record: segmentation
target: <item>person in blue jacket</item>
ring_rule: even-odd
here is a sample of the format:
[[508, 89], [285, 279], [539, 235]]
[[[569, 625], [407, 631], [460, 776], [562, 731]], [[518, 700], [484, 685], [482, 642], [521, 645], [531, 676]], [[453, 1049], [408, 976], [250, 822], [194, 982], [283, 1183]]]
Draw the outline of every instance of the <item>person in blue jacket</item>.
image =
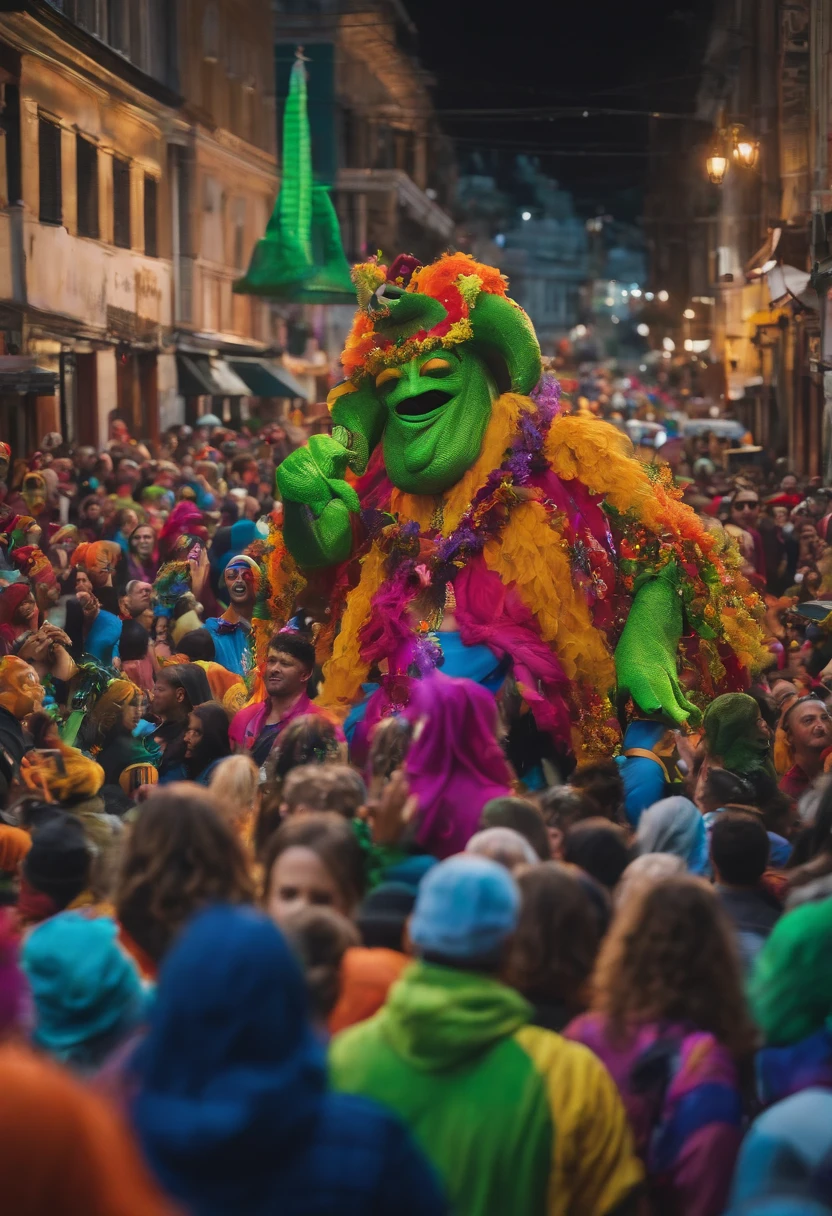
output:
[[678, 769], [678, 758], [673, 730], [660, 721], [645, 719], [632, 721], [627, 727], [623, 740], [622, 753], [617, 759], [625, 791], [625, 811], [630, 824], [636, 829], [642, 812], [657, 802], [679, 791], [683, 778]]
[[129, 1066], [136, 1088], [130, 1112], [144, 1155], [164, 1189], [193, 1216], [296, 1216], [337, 1212], [339, 1216], [444, 1216], [448, 1206], [435, 1174], [403, 1125], [393, 1115], [368, 1100], [332, 1092], [328, 1087], [324, 1047], [311, 1026], [305, 981], [299, 964], [273, 922], [252, 909], [217, 906], [198, 915], [185, 929], [163, 963], [146, 1037]]
[[221, 616], [208, 618], [203, 625], [213, 636], [216, 662], [243, 678], [252, 666], [251, 639], [251, 619], [261, 576], [257, 563], [247, 555], [239, 554], [229, 561], [224, 574], [226, 588], [230, 599], [230, 606]]

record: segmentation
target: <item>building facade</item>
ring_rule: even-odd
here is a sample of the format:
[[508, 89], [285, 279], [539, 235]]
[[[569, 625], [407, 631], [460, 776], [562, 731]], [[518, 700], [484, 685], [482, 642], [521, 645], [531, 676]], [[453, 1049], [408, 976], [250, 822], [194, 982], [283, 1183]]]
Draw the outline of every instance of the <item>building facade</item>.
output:
[[0, 81], [3, 87], [0, 147], [0, 324], [4, 355], [52, 376], [56, 391], [50, 399], [37, 397], [35, 410], [18, 410], [14, 394], [4, 393], [0, 407], [0, 429], [11, 434], [19, 449], [30, 449], [47, 430], [59, 430], [76, 442], [100, 444], [107, 439], [109, 417], [116, 411], [134, 428], [153, 437], [159, 423], [159, 362], [171, 324], [172, 267], [164, 229], [166, 138], [179, 106], [175, 14], [165, 0], [117, 0], [108, 4], [88, 0], [4, 0], [0, 5]]
[[[832, 481], [832, 326], [827, 326], [830, 259], [827, 215], [832, 208], [829, 173], [832, 18], [827, 0], [717, 0], [703, 58], [695, 122], [688, 123], [671, 149], [672, 127], [657, 128], [653, 144], [655, 166], [647, 222], [653, 260], [653, 286], [668, 288], [679, 318], [692, 314], [686, 334], [700, 343], [708, 341], [712, 389], [753, 432], [755, 441], [799, 470]], [[718, 147], [726, 151], [726, 170], [721, 183], [708, 183], [705, 158]], [[745, 168], [734, 154], [738, 136], [760, 143], [756, 163]], [[682, 235], [672, 239], [677, 216], [682, 219]]]
[[[173, 338], [177, 354], [178, 394], [174, 421], [193, 421], [200, 412], [214, 412], [238, 420], [240, 410], [258, 409], [248, 398], [259, 396], [270, 370], [264, 358], [252, 366], [245, 361], [265, 356], [276, 343], [275, 315], [266, 301], [232, 293], [233, 283], [244, 274], [254, 244], [263, 233], [278, 190], [272, 13], [270, 0], [179, 0], [179, 69], [183, 99], [179, 137], [169, 149], [173, 272]], [[241, 385], [239, 372], [253, 371]]]
[[[234, 417], [258, 407], [251, 401], [275, 385], [258, 359], [275, 344], [269, 305], [231, 293], [268, 218], [277, 189], [272, 15], [269, 0], [0, 0], [0, 204], [0, 357], [15, 358], [5, 396], [0, 365], [0, 431], [11, 433], [18, 448], [32, 448], [47, 430], [60, 430], [70, 441], [102, 445], [116, 414], [137, 434], [153, 439], [165, 428], [209, 410]], [[44, 397], [34, 412], [17, 410], [22, 390]], [[51, 378], [55, 388], [51, 404], [41, 392]], [[246, 380], [227, 361], [237, 355]]]
[[586, 285], [590, 275], [589, 244], [585, 222], [576, 214], [571, 195], [560, 188], [555, 180], [541, 172], [537, 163], [526, 156], [517, 156], [504, 174], [502, 187], [494, 174], [483, 172], [481, 163], [470, 166], [478, 171], [461, 175], [457, 194], [458, 244], [480, 260], [497, 265], [509, 278], [512, 297], [530, 314], [545, 354], [554, 355], [557, 342], [567, 337], [581, 319]]
[[428, 262], [445, 249], [453, 238], [454, 226], [451, 211], [455, 183], [454, 154], [435, 117], [428, 74], [419, 66], [415, 51], [415, 27], [398, 0], [275, 0], [278, 99], [285, 98], [296, 47], [301, 44], [308, 61], [309, 114], [315, 179], [331, 186], [348, 260], [359, 261], [380, 250], [387, 259], [405, 250]]

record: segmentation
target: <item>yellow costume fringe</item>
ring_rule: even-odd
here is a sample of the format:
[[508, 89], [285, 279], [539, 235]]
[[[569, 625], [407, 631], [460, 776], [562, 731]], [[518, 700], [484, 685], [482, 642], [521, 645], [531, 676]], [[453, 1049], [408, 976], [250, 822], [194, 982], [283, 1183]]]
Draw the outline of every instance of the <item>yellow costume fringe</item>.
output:
[[550, 526], [545, 508], [539, 502], [527, 502], [515, 507], [500, 535], [487, 542], [483, 552], [487, 566], [498, 574], [504, 584], [514, 583], [523, 601], [537, 619], [543, 638], [554, 646], [568, 679], [588, 682], [600, 695], [607, 694], [616, 682], [612, 657], [601, 632], [593, 625], [588, 605], [573, 585], [567, 544]]
[[369, 672], [369, 665], [360, 657], [359, 634], [364, 624], [369, 618], [372, 600], [383, 582], [386, 557], [375, 542], [363, 562], [358, 584], [348, 594], [340, 631], [334, 643], [332, 656], [323, 666], [324, 683], [316, 704], [331, 711], [336, 717], [343, 719], [352, 707]]
[[[719, 586], [711, 589], [705, 615], [711, 619], [746, 669], [763, 668], [770, 657], [761, 640], [758, 618], [763, 611], [757, 596], [740, 573], [731, 551], [720, 553], [720, 546], [691, 509], [680, 502], [669, 486], [652, 480], [634, 456], [630, 440], [613, 426], [595, 419], [567, 415], [556, 418], [547, 436], [545, 452], [552, 471], [564, 481], [578, 480], [620, 513], [636, 521], [659, 538], [693, 542], [697, 556], [714, 563], [724, 576]], [[539, 624], [543, 638], [553, 646], [569, 679], [588, 686], [604, 699], [615, 686], [614, 658], [602, 632], [593, 625], [589, 606], [573, 585], [568, 546], [540, 502], [528, 501], [515, 504], [500, 535], [485, 543], [484, 559], [505, 585], [513, 584]], [[403, 520], [415, 520], [424, 531], [434, 525], [441, 507], [441, 532], [446, 535], [454, 530], [491, 472], [501, 465], [516, 433], [522, 411], [536, 408], [530, 398], [509, 392], [496, 399], [479, 458], [463, 478], [444, 495], [435, 497], [392, 492], [391, 511]], [[371, 612], [372, 600], [384, 581], [386, 557], [375, 541], [363, 562], [359, 584], [347, 595], [346, 608], [330, 659], [324, 664], [324, 686], [317, 702], [343, 719], [355, 703], [370, 669], [360, 656], [359, 635]]]

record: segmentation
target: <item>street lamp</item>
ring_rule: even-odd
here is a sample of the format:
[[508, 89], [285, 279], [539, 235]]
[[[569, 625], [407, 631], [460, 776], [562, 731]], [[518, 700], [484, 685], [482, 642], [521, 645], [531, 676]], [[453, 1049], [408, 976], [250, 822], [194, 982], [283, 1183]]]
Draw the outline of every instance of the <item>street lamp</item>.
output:
[[721, 141], [718, 137], [706, 161], [706, 168], [709, 179], [714, 185], [721, 185], [724, 179], [728, 166], [728, 159], [724, 152]]
[[735, 141], [733, 151], [734, 159], [745, 168], [752, 169], [756, 166], [759, 156], [760, 147], [759, 140], [754, 139], [746, 134], [742, 134], [742, 128], [734, 127], [734, 134]]
[[746, 169], [753, 169], [758, 161], [760, 149], [760, 141], [746, 130], [742, 124], [734, 123], [727, 126], [722, 112], [718, 119], [711, 152], [706, 159], [706, 171], [711, 182], [717, 185], [722, 184], [732, 161], [739, 167]]

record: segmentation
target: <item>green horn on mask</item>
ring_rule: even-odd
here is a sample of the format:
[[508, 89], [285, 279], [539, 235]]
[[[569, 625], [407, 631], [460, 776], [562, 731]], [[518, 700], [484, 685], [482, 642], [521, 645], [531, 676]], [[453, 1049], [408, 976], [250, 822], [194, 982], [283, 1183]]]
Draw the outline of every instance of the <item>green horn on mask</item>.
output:
[[473, 342], [488, 364], [501, 392], [510, 391], [527, 394], [534, 388], [542, 375], [542, 368], [540, 348], [530, 319], [524, 311], [507, 298], [482, 292], [477, 300], [470, 317], [474, 335]]
[[370, 312], [371, 317], [375, 306], [379, 311], [373, 325], [375, 330], [391, 340], [410, 338], [422, 330], [428, 331], [445, 319], [447, 311], [441, 303], [432, 297], [418, 293], [408, 293], [393, 285], [385, 284], [383, 297], [376, 296], [371, 303]]

